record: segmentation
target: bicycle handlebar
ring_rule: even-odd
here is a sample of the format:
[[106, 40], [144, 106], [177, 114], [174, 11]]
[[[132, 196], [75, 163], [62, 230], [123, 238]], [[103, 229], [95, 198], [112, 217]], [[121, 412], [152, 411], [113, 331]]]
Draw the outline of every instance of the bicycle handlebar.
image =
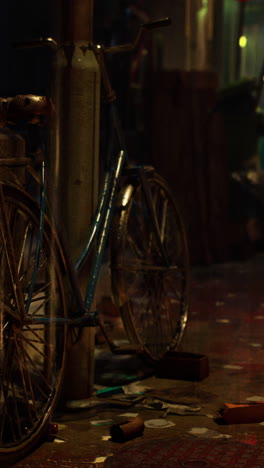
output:
[[149, 30], [156, 28], [163, 27], [165, 27], [171, 25], [171, 19], [170, 17], [166, 17], [160, 19], [148, 22], [142, 25], [143, 28]]
[[15, 43], [13, 44], [15, 48], [28, 48], [43, 47], [47, 47], [57, 50], [58, 45], [54, 38], [50, 37], [41, 37], [41, 38]]
[[[113, 54], [123, 52], [131, 51], [137, 48], [144, 32], [150, 30], [161, 27], [167, 26], [171, 24], [171, 20], [168, 16], [157, 20], [144, 23], [140, 25], [136, 36], [134, 42], [109, 47], [105, 47], [102, 45], [95, 45], [91, 44], [90, 46], [96, 55], [98, 63], [100, 67], [101, 76], [105, 91], [105, 98], [107, 102], [112, 102], [116, 99], [115, 93], [112, 88], [106, 67], [104, 58], [105, 54], [109, 53]], [[58, 50], [58, 45], [56, 41], [51, 37], [41, 38], [29, 41], [26, 41], [14, 44], [16, 48], [21, 48], [48, 47], [54, 50]]]
[[158, 20], [149, 22], [141, 25], [139, 28], [134, 42], [110, 47], [103, 47], [99, 45], [95, 46], [94, 49], [95, 55], [96, 53], [98, 63], [99, 63], [102, 81], [105, 91], [105, 100], [110, 103], [114, 101], [116, 98], [115, 92], [112, 88], [107, 69], [106, 68], [104, 56], [108, 53], [115, 53], [131, 51], [137, 48], [140, 42], [142, 36], [145, 31], [149, 30], [163, 26], [167, 26], [172, 23], [170, 18], [166, 17]]
[[104, 53], [109, 53], [113, 54], [123, 52], [131, 51], [137, 48], [137, 46], [140, 41], [143, 34], [146, 30], [151, 30], [157, 28], [168, 26], [171, 24], [171, 18], [167, 17], [156, 20], [148, 22], [141, 25], [140, 25], [135, 39], [134, 42], [108, 47], [104, 47]]
[[[137, 46], [145, 30], [150, 30], [161, 27], [169, 26], [171, 23], [171, 18], [166, 17], [160, 19], [148, 22], [140, 25], [134, 42], [108, 47], [103, 47], [99, 45], [94, 46], [97, 48], [103, 48], [104, 53], [116, 53], [130, 51], [136, 49]], [[53, 37], [42, 37], [41, 38], [15, 43], [14, 44], [14, 48], [27, 48], [44, 47], [48, 47], [54, 50], [57, 50], [58, 44]]]

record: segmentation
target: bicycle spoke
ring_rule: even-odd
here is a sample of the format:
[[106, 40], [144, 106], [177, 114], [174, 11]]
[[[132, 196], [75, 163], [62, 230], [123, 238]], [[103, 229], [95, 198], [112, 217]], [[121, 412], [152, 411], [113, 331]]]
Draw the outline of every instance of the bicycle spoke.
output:
[[[14, 389], [14, 384], [12, 381], [12, 388], [13, 402], [15, 410], [15, 413], [16, 429], [18, 429], [18, 436], [21, 437], [22, 433], [22, 429], [20, 420], [20, 416], [19, 414], [17, 402], [15, 388]], [[14, 439], [15, 437], [15, 430], [13, 429]]]
[[[44, 373], [40, 371], [32, 359], [26, 351], [25, 352], [25, 353], [28, 359], [36, 373], [40, 379], [41, 381], [41, 385], [40, 387], [37, 383], [37, 381], [35, 381], [35, 385], [38, 390], [42, 395], [44, 398], [45, 399], [51, 393], [52, 389], [51, 382], [45, 377]], [[45, 384], [45, 388], [47, 388], [47, 392], [45, 393], [43, 388], [42, 385]]]
[[[28, 391], [26, 381], [27, 374], [26, 370], [22, 365], [22, 359], [20, 351], [19, 353], [18, 343], [16, 339], [15, 340], [15, 345], [17, 353], [17, 357], [18, 365], [20, 373], [21, 381], [22, 385], [22, 389], [24, 397], [24, 400], [29, 409], [29, 404]], [[28, 414], [30, 421], [31, 425], [33, 423], [32, 414], [31, 416], [31, 411], [29, 411]]]
[[167, 218], [168, 200], [166, 199], [163, 203], [163, 205], [161, 213], [160, 233], [160, 235], [162, 243], [164, 243], [165, 237], [165, 229], [168, 221]]
[[4, 250], [11, 282], [15, 300], [17, 308], [21, 315], [21, 318], [25, 316], [25, 312], [23, 296], [18, 279], [17, 264], [15, 256], [15, 250], [8, 220], [8, 214], [7, 207], [5, 203], [4, 196], [1, 183], [0, 186], [0, 233], [2, 238], [2, 242]]
[[4, 312], [6, 313], [13, 317], [14, 319], [18, 321], [20, 320], [20, 316], [15, 312], [17, 311], [15, 311], [8, 306], [4, 304], [1, 304], [0, 302], [0, 309], [1, 307], [4, 314]]
[[40, 302], [40, 303], [37, 307], [34, 305], [34, 311], [30, 310], [28, 314], [28, 316], [33, 317], [37, 315], [39, 311], [44, 310], [45, 310], [45, 306], [50, 303], [51, 298], [51, 294], [48, 295], [43, 297], [39, 298], [37, 296], [39, 293], [40, 290], [41, 294], [44, 290], [49, 288], [51, 283], [49, 283], [39, 290], [38, 289], [37, 292], [31, 304], [34, 303]]
[[[22, 244], [16, 247], [16, 251], [18, 260], [18, 266], [17, 270], [19, 274], [23, 266], [23, 272], [29, 271], [29, 267], [28, 263], [34, 259], [34, 255], [32, 255], [34, 239], [34, 237], [32, 234], [32, 225], [29, 223], [25, 223], [21, 218], [13, 206], [13, 209], [10, 209], [9, 214], [12, 235], [16, 238], [16, 233], [19, 233], [19, 244]], [[25, 262], [25, 257], [27, 259]]]
[[[3, 406], [4, 410], [2, 417], [1, 430], [1, 440], [3, 440], [4, 431], [6, 427], [11, 428], [12, 435], [14, 441], [16, 437], [16, 427], [18, 427], [20, 432], [20, 425], [19, 416], [15, 422], [13, 416], [13, 410], [15, 407], [16, 415], [18, 415], [17, 409], [16, 398], [16, 394], [12, 378], [14, 371], [14, 366], [13, 361], [17, 363], [17, 359], [14, 360], [14, 339], [9, 336], [8, 345], [6, 352], [5, 361], [3, 365], [3, 374], [6, 378], [2, 380], [1, 390], [0, 393]], [[8, 412], [11, 406], [12, 408], [12, 417]], [[6, 418], [9, 422], [7, 427], [6, 423]]]
[[144, 347], [147, 353], [154, 359], [159, 359], [170, 347], [179, 343], [186, 323], [188, 279], [187, 280], [188, 255], [187, 246], [182, 222], [174, 200], [168, 188], [162, 179], [154, 172], [145, 175], [138, 184], [134, 184], [134, 190], [128, 185], [120, 196], [121, 200], [126, 200], [126, 205], [120, 216], [116, 215], [116, 225], [113, 230], [117, 234], [112, 241], [112, 280], [114, 295], [121, 310], [124, 326], [131, 341]]
[[[40, 350], [40, 348], [35, 346], [32, 342], [33, 341], [28, 340], [25, 335], [24, 333], [23, 336], [21, 335], [20, 339], [25, 341], [32, 349], [33, 350], [41, 356], [45, 357], [45, 353], [44, 352]], [[41, 344], [41, 342], [39, 339], [38, 344]]]
[[35, 417], [38, 417], [38, 414], [35, 401], [35, 396], [32, 383], [32, 378], [28, 368], [28, 362], [26, 358], [28, 358], [29, 357], [21, 340], [21, 336], [20, 335], [18, 342], [20, 348], [22, 353], [24, 373], [26, 382], [26, 386], [28, 390], [28, 395], [32, 397], [28, 399], [29, 405], [28, 407], [31, 414], [32, 406], [35, 414]]
[[[30, 227], [29, 225], [26, 227], [22, 241], [22, 243], [19, 255], [18, 256], [18, 273], [20, 273], [22, 267], [22, 263], [24, 259], [24, 254], [28, 239], [28, 235]], [[31, 244], [30, 246], [29, 245], [31, 251]], [[32, 239], [31, 240], [32, 242]]]
[[13, 350], [14, 342], [13, 344], [13, 339], [10, 335], [6, 337], [7, 345], [4, 355], [4, 357], [2, 365], [2, 373], [3, 377], [1, 380], [0, 395], [5, 393], [5, 389], [4, 387], [8, 388], [9, 384], [10, 373], [12, 372]]
[[[48, 416], [54, 409], [62, 379], [66, 348], [67, 327], [50, 321], [54, 314], [62, 320], [66, 313], [63, 285], [64, 269], [62, 273], [63, 259], [57, 256], [61, 251], [57, 238], [51, 243], [51, 227], [45, 217], [43, 235], [38, 266], [35, 268], [40, 213], [38, 206], [23, 192], [12, 186], [0, 183], [0, 193], [0, 230], [0, 266], [3, 278], [0, 287], [0, 455], [6, 457], [19, 453], [24, 453], [34, 440], [38, 440], [46, 427]], [[38, 317], [46, 321], [41, 324], [30, 324], [30, 318]], [[33, 295], [29, 301], [29, 290]], [[25, 314], [26, 304], [28, 309]]]
[[[24, 287], [26, 292], [30, 289], [31, 281], [31, 276], [34, 269], [35, 259], [34, 251], [33, 253], [28, 252], [27, 257], [28, 257], [27, 261], [27, 265], [23, 267], [23, 274], [20, 275], [19, 280], [21, 284], [23, 281], [27, 281]], [[41, 261], [39, 261], [39, 262], [37, 274], [40, 275], [43, 270], [44, 272], [47, 265], [47, 260], [44, 256], [41, 263]]]

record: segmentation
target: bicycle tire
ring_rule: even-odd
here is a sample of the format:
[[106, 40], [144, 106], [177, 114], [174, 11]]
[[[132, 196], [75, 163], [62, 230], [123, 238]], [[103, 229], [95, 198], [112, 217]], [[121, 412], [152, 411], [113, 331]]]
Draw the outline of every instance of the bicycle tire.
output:
[[[1, 271], [0, 294], [0, 372], [1, 376], [0, 387], [0, 466], [7, 466], [26, 455], [39, 442], [46, 432], [58, 399], [62, 381], [65, 362], [67, 335], [67, 325], [51, 323], [50, 318], [55, 315], [62, 318], [66, 316], [66, 308], [63, 284], [64, 265], [61, 250], [54, 230], [45, 216], [42, 245], [38, 263], [36, 259], [36, 250], [40, 211], [38, 205], [22, 190], [10, 184], [1, 184], [10, 231], [15, 261], [15, 267], [19, 284], [14, 284], [11, 277], [8, 254], [4, 246], [8, 235], [5, 236], [4, 217], [0, 210], [0, 259]], [[36, 262], [36, 278], [30, 302], [28, 298], [35, 263]], [[34, 317], [47, 318], [47, 323], [31, 324], [27, 320]], [[19, 288], [22, 293], [23, 305], [17, 301], [15, 293]]]
[[153, 204], [159, 227], [161, 242], [166, 252], [168, 265], [166, 265], [153, 228], [152, 217], [149, 210], [142, 184], [139, 179], [132, 179], [121, 190], [118, 201], [116, 213], [113, 220], [111, 243], [112, 287], [114, 299], [119, 308], [126, 333], [130, 342], [141, 346], [150, 358], [159, 361], [166, 352], [177, 348], [181, 340], [187, 321], [188, 310], [189, 272], [189, 260], [188, 249], [183, 221], [173, 196], [165, 181], [155, 171], [147, 171], [146, 175], [148, 184], [152, 195]]

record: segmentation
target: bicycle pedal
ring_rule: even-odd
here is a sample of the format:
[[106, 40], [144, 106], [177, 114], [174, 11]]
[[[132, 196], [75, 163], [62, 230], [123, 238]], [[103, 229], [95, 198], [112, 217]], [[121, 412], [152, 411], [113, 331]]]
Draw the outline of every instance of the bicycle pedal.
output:
[[118, 346], [111, 349], [114, 354], [126, 355], [124, 354], [143, 354], [144, 352], [144, 350], [142, 346], [138, 345], [129, 344], [127, 345]]

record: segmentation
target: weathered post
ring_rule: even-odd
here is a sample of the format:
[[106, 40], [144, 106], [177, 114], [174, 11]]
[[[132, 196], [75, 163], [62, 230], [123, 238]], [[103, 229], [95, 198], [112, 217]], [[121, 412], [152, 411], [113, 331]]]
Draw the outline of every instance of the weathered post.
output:
[[[58, 204], [65, 225], [73, 258], [77, 257], [87, 236], [87, 229], [90, 223], [96, 203], [98, 180], [99, 124], [100, 79], [98, 64], [91, 48], [93, 29], [93, 0], [59, 0], [59, 13], [61, 25], [61, 44], [56, 55], [54, 70], [54, 98], [57, 111], [56, 127], [52, 140], [54, 160], [50, 161], [54, 182], [58, 195]], [[94, 372], [94, 330], [89, 328], [83, 330], [81, 340], [68, 350], [68, 362], [65, 380], [65, 398], [72, 400], [90, 397], [92, 391]]]

